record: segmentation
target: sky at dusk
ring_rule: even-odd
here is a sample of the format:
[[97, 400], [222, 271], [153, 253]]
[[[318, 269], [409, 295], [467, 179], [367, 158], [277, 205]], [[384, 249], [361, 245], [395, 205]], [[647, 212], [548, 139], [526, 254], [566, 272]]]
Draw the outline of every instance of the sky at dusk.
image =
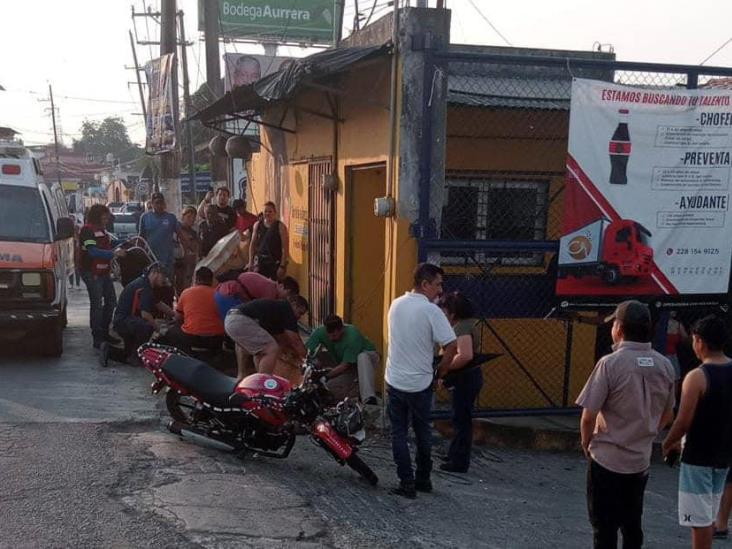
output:
[[[17, 128], [28, 145], [52, 141], [52, 126], [47, 110], [48, 83], [53, 85], [63, 142], [70, 146], [84, 119], [100, 120], [108, 116], [122, 116], [127, 124], [133, 141], [143, 143], [144, 129], [134, 71], [125, 69], [133, 63], [128, 33], [133, 27], [131, 4], [139, 11], [143, 10], [143, 0], [26, 0], [3, 9], [3, 31], [0, 35], [0, 84], [8, 91], [0, 92], [0, 124]], [[670, 0], [615, 0], [611, 2], [588, 2], [584, 0], [497, 2], [486, 0], [447, 0], [447, 7], [452, 10], [451, 38], [453, 42], [461, 43], [561, 49], [590, 50], [594, 43], [611, 44], [620, 60], [697, 64], [732, 37], [732, 3], [718, 0], [699, 0], [693, 3]], [[185, 12], [187, 38], [194, 42], [188, 53], [192, 92], [206, 79], [203, 47], [197, 27], [197, 0], [178, 0], [178, 7]], [[158, 40], [159, 27], [156, 22], [139, 18], [136, 22], [138, 38]], [[732, 67], [732, 46], [731, 42], [705, 64]], [[221, 52], [262, 52], [258, 45], [221, 44]], [[142, 64], [159, 53], [159, 46], [138, 46], [138, 55]], [[354, 12], [353, 0], [346, 0], [345, 34], [349, 34]], [[281, 55], [303, 56], [308, 51], [297, 48], [282, 48]], [[390, 10], [384, 0], [377, 0], [376, 19]], [[367, 0], [359, 0], [360, 11], [369, 13], [372, 3]], [[159, 10], [159, 0], [147, 0], [145, 6]], [[493, 30], [486, 19], [501, 33]]]

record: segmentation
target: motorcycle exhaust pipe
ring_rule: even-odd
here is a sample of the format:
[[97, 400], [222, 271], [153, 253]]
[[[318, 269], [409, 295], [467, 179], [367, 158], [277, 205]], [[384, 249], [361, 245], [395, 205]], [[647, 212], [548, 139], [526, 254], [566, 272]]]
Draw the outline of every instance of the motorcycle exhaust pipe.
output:
[[235, 451], [234, 447], [228, 444], [205, 435], [198, 431], [193, 429], [188, 426], [176, 421], [169, 422], [167, 427], [170, 432], [192, 441], [198, 444], [214, 448], [219, 450], [231, 452]]

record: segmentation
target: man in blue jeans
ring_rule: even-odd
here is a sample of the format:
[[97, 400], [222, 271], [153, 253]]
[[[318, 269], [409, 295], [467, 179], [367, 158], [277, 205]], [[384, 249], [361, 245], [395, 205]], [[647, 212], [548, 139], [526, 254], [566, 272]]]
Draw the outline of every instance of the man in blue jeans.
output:
[[[414, 499], [417, 491], [431, 492], [432, 488], [430, 477], [432, 467], [431, 454], [431, 426], [429, 418], [432, 400], [432, 384], [434, 376], [433, 361], [434, 345], [443, 346], [443, 356], [438, 368], [450, 364], [457, 351], [455, 334], [447, 318], [434, 302], [441, 293], [444, 272], [437, 266], [424, 262], [415, 269], [413, 277], [413, 289], [392, 302], [388, 315], [389, 345], [385, 376], [388, 394], [388, 411], [391, 424], [393, 458], [397, 466], [399, 485], [392, 490], [394, 494]], [[417, 444], [416, 472], [412, 469], [411, 457], [407, 439], [410, 417]]]
[[117, 339], [109, 334], [109, 327], [117, 301], [115, 289], [110, 274], [110, 262], [116, 256], [122, 256], [126, 253], [121, 249], [113, 250], [114, 243], [111, 236], [106, 230], [111, 218], [110, 210], [105, 206], [100, 204], [94, 204], [88, 211], [86, 217], [86, 223], [79, 232], [80, 262], [81, 277], [86, 285], [89, 297], [90, 307], [90, 326], [92, 334], [94, 348], [99, 349], [102, 343], [120, 343]]

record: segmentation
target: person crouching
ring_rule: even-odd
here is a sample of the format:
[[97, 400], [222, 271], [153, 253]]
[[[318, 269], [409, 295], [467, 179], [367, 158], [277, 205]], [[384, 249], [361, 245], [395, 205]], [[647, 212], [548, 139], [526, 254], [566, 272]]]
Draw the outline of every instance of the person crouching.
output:
[[166, 332], [165, 339], [178, 348], [190, 355], [194, 347], [216, 352], [221, 350], [225, 334], [223, 321], [219, 315], [215, 298], [216, 289], [213, 285], [214, 277], [213, 273], [208, 267], [200, 267], [195, 273], [195, 285], [183, 291], [176, 305], [176, 311], [181, 323], [173, 326]]
[[283, 346], [291, 349], [299, 359], [303, 359], [307, 352], [298, 332], [298, 319], [308, 311], [309, 305], [303, 296], [296, 295], [283, 300], [258, 299], [229, 310], [225, 320], [225, 330], [228, 336], [245, 351], [254, 357], [255, 364], [259, 373], [273, 374]]

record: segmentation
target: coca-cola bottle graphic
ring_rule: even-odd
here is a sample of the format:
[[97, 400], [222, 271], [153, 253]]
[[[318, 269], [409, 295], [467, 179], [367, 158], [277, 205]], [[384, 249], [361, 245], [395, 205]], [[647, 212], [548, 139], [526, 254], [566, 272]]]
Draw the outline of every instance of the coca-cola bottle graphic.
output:
[[614, 184], [627, 184], [627, 166], [629, 157], [631, 150], [631, 145], [628, 124], [628, 115], [629, 111], [626, 109], [619, 109], [619, 123], [609, 143], [609, 149], [611, 168], [609, 183]]

